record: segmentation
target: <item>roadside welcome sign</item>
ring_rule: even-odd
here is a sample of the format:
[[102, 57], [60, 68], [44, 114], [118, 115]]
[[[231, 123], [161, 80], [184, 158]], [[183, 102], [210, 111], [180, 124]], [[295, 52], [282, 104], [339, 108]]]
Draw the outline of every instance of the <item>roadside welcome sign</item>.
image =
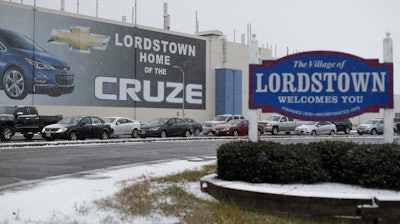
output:
[[340, 52], [326, 51], [313, 51], [295, 54], [272, 61], [264, 61], [260, 64], [249, 65], [249, 109], [260, 109], [264, 112], [274, 112], [302, 120], [336, 120], [352, 117], [367, 112], [379, 112], [379, 108], [393, 108], [393, 63], [379, 63], [378, 59], [364, 59], [357, 56]]

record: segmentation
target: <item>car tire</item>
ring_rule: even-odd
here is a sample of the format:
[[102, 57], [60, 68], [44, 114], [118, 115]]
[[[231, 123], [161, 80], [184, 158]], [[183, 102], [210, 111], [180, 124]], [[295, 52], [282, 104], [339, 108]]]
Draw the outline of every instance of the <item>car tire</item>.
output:
[[138, 129], [134, 129], [131, 134], [131, 137], [134, 138], [138, 138], [139, 134], [139, 130]]
[[194, 137], [195, 136], [199, 136], [201, 132], [199, 128], [195, 128], [193, 132]]
[[334, 135], [335, 133], [334, 129], [333, 131], [332, 129], [329, 133], [329, 135]]
[[273, 127], [271, 132], [273, 136], [274, 135], [277, 135], [279, 132], [279, 128], [277, 127]]
[[344, 131], [345, 134], [350, 134], [351, 129], [349, 128], [351, 127], [346, 127]]
[[20, 100], [25, 98], [27, 95], [27, 85], [25, 79], [25, 77], [21, 69], [15, 66], [13, 66], [6, 70], [6, 71], [3, 76], [3, 88], [7, 96], [11, 99], [16, 99]]
[[184, 134], [184, 137], [190, 137], [191, 136], [191, 132], [188, 130], [186, 130]]
[[373, 135], [377, 135], [377, 130], [376, 129], [372, 129], [370, 134]]
[[311, 133], [311, 135], [316, 135], [317, 134], [316, 130], [313, 130]]
[[161, 139], [162, 138], [166, 138], [167, 137], [167, 133], [163, 130], [160, 134]]
[[72, 131], [72, 133], [71, 131], [68, 137], [68, 141], [69, 140], [75, 141], [78, 140], [78, 136], [76, 131]]
[[233, 132], [233, 136], [239, 136], [239, 131], [238, 130], [234, 130]]
[[13, 134], [13, 132], [11, 128], [7, 126], [5, 126], [1, 129], [0, 134], [0, 139], [3, 141], [8, 141], [12, 138]]
[[99, 139], [104, 140], [108, 139], [109, 136], [107, 131], [103, 130], [99, 138]]
[[261, 130], [258, 129], [257, 132], [257, 136], [259, 136], [259, 138], [262, 134]]

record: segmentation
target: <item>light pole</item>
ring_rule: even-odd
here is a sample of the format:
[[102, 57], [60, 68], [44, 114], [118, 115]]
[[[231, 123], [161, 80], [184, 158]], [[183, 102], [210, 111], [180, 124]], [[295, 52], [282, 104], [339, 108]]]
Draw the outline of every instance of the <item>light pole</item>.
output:
[[182, 117], [184, 117], [185, 103], [185, 74], [181, 67], [179, 66], [173, 66], [173, 68], [178, 69], [181, 71], [182, 75], [183, 90], [182, 91], [183, 95], [182, 93]]

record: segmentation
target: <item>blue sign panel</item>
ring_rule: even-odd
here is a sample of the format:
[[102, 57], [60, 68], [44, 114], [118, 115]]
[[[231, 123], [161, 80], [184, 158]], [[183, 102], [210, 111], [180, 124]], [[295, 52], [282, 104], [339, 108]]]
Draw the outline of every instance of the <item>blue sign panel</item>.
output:
[[345, 53], [326, 51], [312, 51], [292, 55], [273, 61], [266, 61], [258, 65], [249, 65], [249, 109], [261, 108], [264, 112], [275, 112], [299, 119], [306, 120], [335, 120], [352, 117], [367, 112], [378, 112], [380, 108], [393, 108], [393, 63], [379, 63], [378, 59], [369, 60]]

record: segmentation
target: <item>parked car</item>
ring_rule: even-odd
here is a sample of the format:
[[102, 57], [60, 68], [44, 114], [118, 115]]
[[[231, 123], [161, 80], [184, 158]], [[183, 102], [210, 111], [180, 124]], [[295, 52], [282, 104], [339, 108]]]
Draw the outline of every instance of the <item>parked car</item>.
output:
[[182, 119], [184, 120], [188, 123], [192, 125], [192, 132], [194, 136], [199, 136], [202, 131], [202, 124], [195, 120], [191, 118], [186, 117]]
[[41, 133], [42, 137], [49, 141], [54, 139], [83, 140], [87, 138], [92, 138], [107, 139], [113, 134], [111, 126], [102, 119], [98, 117], [92, 116], [68, 116], [59, 121], [58, 123], [49, 125], [44, 127]]
[[394, 125], [393, 123], [394, 127], [394, 133], [399, 134], [400, 134], [400, 119], [399, 117], [395, 117], [394, 120]]
[[192, 134], [191, 132], [192, 126], [184, 120], [180, 118], [156, 118], [143, 125], [141, 125], [141, 129], [139, 133], [140, 138], [153, 137], [159, 137], [163, 138], [167, 137], [180, 136], [188, 137]]
[[224, 124], [231, 120], [240, 119], [244, 119], [244, 117], [243, 115], [225, 114], [221, 114], [223, 115], [219, 115], [215, 116], [213, 120], [204, 122], [202, 126], [203, 132], [204, 135], [208, 135], [210, 133], [212, 128], [216, 125], [220, 124]]
[[43, 93], [52, 96], [58, 96], [62, 94], [67, 94], [72, 92], [74, 88], [73, 79], [74, 81], [74, 75], [70, 66], [68, 63], [53, 55], [43, 49], [35, 43], [29, 38], [19, 33], [10, 30], [0, 29], [0, 89], [3, 89], [8, 97], [12, 99], [24, 99], [28, 93]]
[[357, 133], [360, 135], [367, 134], [375, 135], [379, 134], [383, 134], [384, 130], [384, 119], [382, 118], [378, 118], [374, 119], [371, 119], [364, 123], [359, 125], [357, 129]]
[[332, 121], [332, 123], [336, 125], [337, 131], [338, 132], [344, 132], [346, 134], [350, 134], [350, 132], [352, 129], [352, 122], [348, 119], [344, 119], [342, 120]]
[[111, 137], [117, 137], [125, 135], [128, 135], [134, 138], [137, 138], [139, 134], [140, 127], [141, 123], [137, 120], [133, 120], [129, 118], [123, 117], [106, 117], [105, 116], [104, 121], [110, 125], [113, 131], [113, 136]]
[[290, 117], [279, 115], [273, 115], [264, 120], [259, 121], [258, 123], [263, 125], [264, 127], [265, 132], [271, 132], [271, 134], [276, 135], [280, 132], [282, 131], [286, 133], [286, 134], [290, 134], [293, 131], [295, 131], [295, 128], [299, 126], [305, 122], [297, 120], [296, 120]]
[[[248, 134], [249, 121], [244, 119], [234, 119], [236, 120], [231, 120], [229, 121], [225, 124], [221, 124], [214, 126], [211, 130], [211, 131], [214, 135], [225, 136], [247, 136]], [[258, 124], [258, 136], [260, 136], [265, 133], [264, 132], [264, 126], [260, 124]]]
[[316, 135], [327, 134], [331, 135], [335, 134], [337, 130], [336, 125], [328, 121], [308, 121], [304, 123], [296, 128], [295, 131], [296, 134], [305, 134]]

